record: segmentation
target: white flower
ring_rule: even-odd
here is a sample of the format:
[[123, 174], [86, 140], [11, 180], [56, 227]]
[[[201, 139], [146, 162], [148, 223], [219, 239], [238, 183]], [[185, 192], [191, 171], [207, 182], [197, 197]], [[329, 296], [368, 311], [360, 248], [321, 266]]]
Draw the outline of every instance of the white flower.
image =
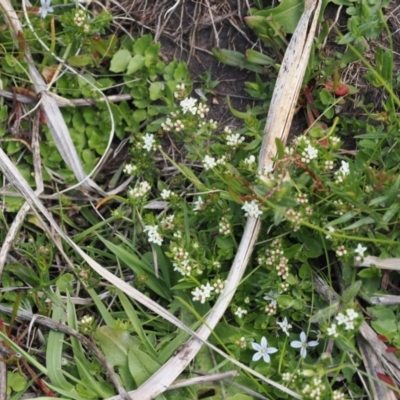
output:
[[334, 338], [338, 337], [337, 326], [337, 325], [333, 323], [330, 327], [327, 328], [327, 335], [330, 336], [334, 337]]
[[238, 307], [234, 314], [237, 316], [239, 317], [237, 318], [242, 318], [243, 315], [247, 314], [247, 310], [243, 309], [240, 307]]
[[240, 136], [240, 134], [238, 133], [232, 134], [234, 133], [230, 134], [226, 137], [226, 139], [227, 145], [234, 148], [238, 146], [240, 144], [245, 140], [244, 136]]
[[190, 112], [194, 115], [197, 113], [197, 106], [196, 108], [197, 99], [190, 97], [185, 99], [180, 102], [180, 105], [182, 108], [183, 115], [184, 114], [189, 111]]
[[156, 226], [146, 225], [144, 228], [144, 232], [148, 232], [148, 238], [149, 242], [151, 242], [157, 244], [161, 246], [163, 241], [163, 239], [158, 232], [158, 226]]
[[256, 349], [256, 353], [253, 355], [252, 359], [253, 361], [257, 361], [263, 358], [265, 362], [269, 363], [270, 362], [270, 358], [269, 354], [277, 353], [278, 349], [273, 347], [268, 347], [267, 343], [267, 339], [264, 337], [262, 337], [261, 342], [260, 344], [252, 342], [252, 346], [255, 351]]
[[339, 256], [339, 257], [344, 255], [347, 254], [347, 250], [346, 250], [345, 246], [342, 245], [338, 247], [336, 251], [336, 255]]
[[335, 232], [335, 228], [331, 226], [328, 226], [327, 229], [329, 233], [326, 235], [326, 239], [330, 239], [332, 238], [331, 233], [334, 233]]
[[318, 155], [318, 150], [309, 144], [306, 148], [305, 150], [308, 154], [308, 157], [311, 159], [313, 159], [317, 157]]
[[353, 310], [355, 309], [349, 308], [351, 309], [347, 309], [346, 312], [347, 315], [350, 320], [354, 320], [354, 319], [358, 318], [359, 314], [355, 311]]
[[38, 13], [43, 19], [46, 18], [47, 14], [50, 13], [54, 12], [53, 6], [52, 8], [51, 5], [51, 0], [41, 0], [41, 6], [39, 9]]
[[356, 249], [353, 251], [358, 254], [361, 258], [364, 257], [364, 252], [368, 249], [365, 247], [363, 247], [359, 242], [358, 245]]
[[197, 201], [194, 201], [193, 204], [193, 211], [198, 212], [196, 211], [201, 211], [205, 208], [204, 203], [204, 202], [200, 196], [198, 196]]
[[287, 331], [292, 328], [291, 324], [289, 324], [287, 319], [286, 316], [282, 322], [277, 322], [277, 325], [279, 325], [283, 332], [288, 336], [289, 336], [289, 332]]
[[209, 157], [211, 156], [206, 155], [203, 160], [203, 165], [206, 170], [208, 170], [214, 168], [216, 165], [217, 167], [217, 162], [214, 157]]
[[140, 182], [134, 189], [130, 189], [128, 193], [130, 197], [135, 198], [142, 197], [146, 194], [151, 190], [151, 187], [147, 181], [142, 181], [144, 182]]
[[307, 338], [305, 333], [303, 330], [300, 335], [300, 341], [292, 341], [290, 344], [291, 347], [296, 348], [300, 348], [300, 353], [301, 357], [305, 358], [307, 354], [307, 347], [314, 347], [318, 345], [318, 341], [313, 341], [307, 342]]
[[203, 305], [207, 299], [211, 296], [211, 292], [215, 289], [208, 282], [207, 285], [202, 285], [191, 292], [193, 296], [193, 301], [200, 301]]
[[149, 152], [152, 150], [155, 143], [156, 142], [153, 134], [146, 133], [142, 138], [143, 138], [144, 144], [143, 148], [147, 150]]
[[263, 213], [262, 209], [261, 211], [258, 204], [255, 200], [250, 201], [252, 202], [245, 201], [244, 206], [243, 204], [242, 208], [245, 212], [245, 216], [248, 217], [252, 217], [256, 218], [260, 217]]
[[349, 164], [348, 162], [342, 160], [341, 162], [341, 166], [339, 170], [342, 174], [346, 176], [347, 175], [350, 173]]
[[254, 155], [250, 155], [249, 157], [244, 159], [244, 163], [248, 165], [251, 165], [256, 162], [256, 159]]
[[171, 190], [163, 189], [160, 194], [162, 199], [165, 200], [169, 199], [170, 195], [171, 197], [172, 192]]
[[124, 173], [128, 175], [135, 174], [133, 173], [137, 171], [137, 166], [136, 166], [132, 164], [126, 164], [123, 170]]

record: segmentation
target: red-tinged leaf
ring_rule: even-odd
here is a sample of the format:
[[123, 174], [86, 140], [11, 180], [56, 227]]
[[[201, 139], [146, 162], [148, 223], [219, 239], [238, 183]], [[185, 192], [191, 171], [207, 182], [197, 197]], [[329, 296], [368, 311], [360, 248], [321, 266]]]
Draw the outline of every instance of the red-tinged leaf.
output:
[[386, 343], [390, 342], [389, 341], [387, 337], [383, 335], [377, 334], [378, 339], [383, 342]]
[[378, 379], [387, 384], [393, 387], [397, 387], [392, 378], [385, 374], [384, 374], [377, 372], [377, 375]]
[[328, 139], [326, 138], [324, 139], [322, 139], [318, 140], [319, 144], [323, 147], [328, 147]]
[[399, 349], [395, 347], [389, 347], [386, 349], [386, 353], [393, 353], [398, 351]]
[[333, 93], [337, 96], [344, 96], [348, 94], [349, 93], [349, 89], [346, 84], [340, 83], [339, 84], [337, 90]]
[[39, 112], [39, 114], [40, 122], [45, 125], [47, 124], [47, 122], [45, 114], [41, 109]]

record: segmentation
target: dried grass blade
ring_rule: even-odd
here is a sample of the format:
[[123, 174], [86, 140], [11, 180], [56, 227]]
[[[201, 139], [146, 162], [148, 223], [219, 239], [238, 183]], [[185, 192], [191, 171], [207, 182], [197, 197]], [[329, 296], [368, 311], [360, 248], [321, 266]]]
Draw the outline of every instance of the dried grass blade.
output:
[[[286, 142], [293, 118], [296, 104], [307, 67], [321, 6], [322, 1], [318, 0], [307, 0], [304, 12], [297, 26], [287, 49], [281, 65], [271, 103], [264, 132], [264, 137], [260, 154], [259, 163], [259, 168], [268, 167], [273, 165], [272, 158], [276, 156], [277, 149], [275, 140], [279, 139], [284, 143]], [[314, 17], [311, 24], [310, 29], [308, 29], [311, 17], [315, 10]]]

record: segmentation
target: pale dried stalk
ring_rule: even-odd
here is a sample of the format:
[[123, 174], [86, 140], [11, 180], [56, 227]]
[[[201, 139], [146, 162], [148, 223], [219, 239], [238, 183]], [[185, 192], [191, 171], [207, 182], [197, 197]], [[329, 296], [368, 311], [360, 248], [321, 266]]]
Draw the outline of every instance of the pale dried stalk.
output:
[[363, 261], [358, 265], [360, 266], [369, 267], [373, 265], [377, 267], [377, 268], [393, 270], [400, 270], [400, 258], [391, 258], [381, 259], [377, 257], [373, 256], [368, 256], [363, 259]]
[[400, 303], [400, 296], [390, 295], [384, 295], [380, 296], [373, 296], [368, 300], [372, 303], [370, 304], [389, 305], [399, 305]]
[[396, 400], [397, 397], [393, 391], [388, 386], [378, 379], [378, 372], [381, 373], [384, 371], [384, 367], [381, 363], [381, 359], [377, 357], [377, 356], [370, 344], [360, 337], [358, 337], [357, 341], [359, 349], [361, 353], [363, 360], [364, 366], [368, 375], [369, 385], [372, 391], [373, 397], [369, 396], [371, 398], [375, 400]]
[[[0, 250], [0, 282], [9, 251], [17, 235], [30, 208], [29, 204], [26, 201], [21, 207], [8, 230], [2, 246]], [[32, 128], [32, 148], [34, 165], [36, 189], [36, 195], [40, 195], [43, 191], [43, 183], [41, 170], [41, 166], [39, 142], [39, 127], [40, 121], [38, 112], [35, 116]]]

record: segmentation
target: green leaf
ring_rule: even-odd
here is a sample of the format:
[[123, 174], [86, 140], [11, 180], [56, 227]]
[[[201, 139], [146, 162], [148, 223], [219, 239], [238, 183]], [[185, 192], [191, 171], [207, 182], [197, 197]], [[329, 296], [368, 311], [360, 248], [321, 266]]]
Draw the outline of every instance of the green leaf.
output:
[[289, 295], [279, 295], [277, 299], [278, 304], [280, 308], [285, 309], [291, 308], [295, 300]]
[[69, 57], [67, 61], [70, 66], [77, 67], [84, 67], [88, 65], [93, 65], [93, 60], [92, 56], [85, 54], [87, 55], [77, 55]]
[[323, 250], [320, 243], [314, 239], [308, 236], [304, 236], [302, 239], [303, 243], [303, 248], [302, 250], [308, 258], [314, 258], [318, 257], [323, 254]]
[[241, 53], [236, 51], [224, 49], [219, 49], [213, 48], [212, 51], [213, 55], [217, 58], [217, 60], [227, 65], [233, 66], [242, 69], [247, 69], [254, 72], [259, 73], [263, 73], [263, 67], [256, 64], [253, 64], [245, 60], [245, 56]]
[[129, 75], [134, 73], [139, 70], [143, 68], [144, 64], [144, 59], [142, 55], [136, 54], [135, 56], [131, 58], [127, 67], [127, 69], [126, 73]]
[[249, 49], [246, 51], [246, 55], [245, 58], [247, 62], [262, 65], [269, 65], [274, 66], [275, 64], [275, 60], [268, 56], [255, 50]]
[[285, 33], [292, 34], [297, 26], [302, 14], [304, 7], [304, 2], [297, 0], [282, 0], [280, 4], [276, 7], [265, 10], [263, 10], [253, 13], [258, 16], [268, 17], [272, 16], [274, 20], [282, 26]]
[[121, 49], [115, 53], [111, 60], [110, 68], [109, 68], [111, 72], [119, 73], [125, 71], [132, 57], [129, 51], [125, 49]]
[[153, 40], [153, 38], [151, 34], [145, 34], [147, 35], [143, 35], [138, 39], [137, 39], [133, 46], [133, 53], [136, 55], [140, 55], [144, 56], [146, 51], [146, 49], [150, 47]]
[[160, 98], [163, 94], [164, 86], [165, 86], [163, 82], [152, 82], [149, 88], [149, 91], [150, 99], [154, 101]]
[[168, 290], [162, 282], [156, 278], [154, 270], [149, 267], [133, 254], [129, 252], [120, 246], [114, 244], [110, 242], [99, 236], [100, 240], [105, 244], [110, 251], [114, 254], [126, 265], [130, 268], [137, 274], [147, 274], [147, 279], [145, 283], [149, 288], [157, 294], [165, 299], [170, 299], [170, 294]]
[[127, 331], [119, 330], [121, 329], [110, 328], [106, 326], [103, 326], [97, 329], [94, 336], [102, 350], [107, 360], [111, 366], [122, 366], [126, 364], [127, 359], [129, 350], [138, 345], [138, 340], [136, 339]]
[[343, 228], [341, 229], [344, 230], [350, 230], [355, 229], [364, 225], [373, 224], [375, 223], [375, 220], [371, 217], [365, 217], [363, 218], [362, 218], [350, 225]]
[[7, 371], [7, 384], [13, 391], [17, 392], [22, 391], [25, 387], [28, 381], [27, 379], [18, 372], [15, 372]]
[[341, 297], [342, 302], [345, 304], [347, 304], [354, 300], [360, 290], [362, 285], [362, 281], [357, 281], [353, 283], [343, 292], [343, 293]]
[[146, 353], [142, 351], [137, 347], [129, 349], [128, 356], [128, 361], [129, 369], [134, 380], [138, 387], [142, 384], [159, 369], [161, 365], [157, 361], [152, 358]]
[[135, 310], [133, 306], [123, 292], [117, 290], [118, 296], [120, 298], [121, 304], [125, 311], [131, 323], [133, 328], [136, 332], [149, 353], [156, 357], [157, 354], [154, 348], [150, 342], [147, 336], [142, 327], [142, 323], [139, 319]]
[[72, 285], [75, 280], [73, 275], [69, 273], [65, 273], [56, 280], [56, 285], [61, 293], [64, 292], [68, 292], [73, 290], [73, 286]]

